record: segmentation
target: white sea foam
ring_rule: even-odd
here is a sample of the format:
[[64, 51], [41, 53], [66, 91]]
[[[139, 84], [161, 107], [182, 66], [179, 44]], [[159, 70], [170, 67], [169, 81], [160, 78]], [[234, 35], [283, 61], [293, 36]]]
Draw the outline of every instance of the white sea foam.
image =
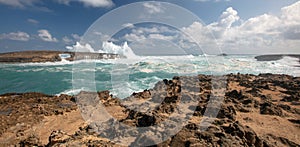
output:
[[83, 89], [69, 89], [67, 90], [66, 90], [58, 94], [56, 94], [56, 96], [60, 96], [62, 94], [71, 95], [75, 95], [81, 92]]
[[74, 52], [95, 52], [95, 51], [90, 44], [86, 43], [88, 44], [81, 44], [80, 42], [76, 42], [76, 44], [72, 46], [66, 46], [66, 50], [67, 49]]
[[68, 65], [73, 64], [72, 62], [64, 59], [60, 60], [62, 61], [54, 62], [46, 62], [40, 63], [42, 62], [36, 63], [25, 63], [13, 64], [11, 65], [22, 66], [53, 66], [64, 65]]
[[109, 42], [103, 42], [102, 44], [103, 52], [106, 53], [110, 53], [122, 55], [126, 56], [126, 58], [131, 59], [137, 58], [139, 57], [135, 54], [134, 53], [130, 47], [128, 46], [127, 42], [124, 42], [123, 46], [119, 46], [114, 44], [115, 43]]

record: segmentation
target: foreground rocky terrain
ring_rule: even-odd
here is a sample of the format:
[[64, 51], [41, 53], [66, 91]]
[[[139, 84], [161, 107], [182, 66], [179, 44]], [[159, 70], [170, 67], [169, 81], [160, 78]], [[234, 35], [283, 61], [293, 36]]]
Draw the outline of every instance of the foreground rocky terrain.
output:
[[119, 55], [113, 54], [98, 53], [80, 52], [73, 52], [55, 51], [24, 51], [20, 52], [14, 52], [4, 53], [0, 53], [0, 63], [30, 63], [49, 62], [57, 62], [62, 61], [60, 54], [66, 54], [70, 56], [65, 59], [66, 60], [70, 61], [86, 59], [110, 59], [119, 58]]
[[[110, 95], [109, 90], [96, 93], [88, 92], [82, 92], [75, 96], [62, 95], [58, 96], [51, 96], [38, 93], [6, 94], [0, 96], [0, 146], [14, 145], [19, 146], [141, 146], [149, 145], [162, 146], [256, 146], [260, 147], [269, 146], [300, 146], [300, 78], [284, 75], [262, 74], [257, 76], [253, 75], [232, 74], [222, 77], [216, 77], [204, 75], [193, 77], [175, 77], [171, 80], [164, 80], [157, 83], [153, 89], [133, 94], [128, 98], [121, 100]], [[147, 130], [136, 129], [134, 128], [144, 128]], [[177, 128], [178, 131], [171, 131]]]

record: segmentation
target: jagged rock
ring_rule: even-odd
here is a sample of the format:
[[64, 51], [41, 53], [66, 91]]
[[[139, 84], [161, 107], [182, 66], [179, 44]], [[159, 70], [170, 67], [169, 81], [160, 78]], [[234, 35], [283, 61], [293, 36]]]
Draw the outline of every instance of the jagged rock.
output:
[[226, 96], [231, 98], [242, 99], [243, 97], [243, 95], [241, 91], [238, 92], [237, 90], [233, 90], [231, 91], [227, 93], [226, 92]]
[[270, 102], [266, 102], [262, 104], [261, 103], [260, 109], [260, 113], [263, 114], [272, 115], [283, 116], [283, 112], [282, 112], [281, 108], [275, 105]]
[[281, 101], [290, 102], [296, 101], [300, 101], [300, 97], [298, 96], [294, 97], [296, 96], [286, 96], [288, 97], [284, 97]]
[[39, 146], [41, 143], [38, 137], [34, 135], [32, 135], [30, 136], [24, 140], [20, 141], [19, 145], [23, 147], [24, 146]]
[[234, 107], [232, 106], [221, 106], [221, 108], [217, 116], [217, 118], [228, 118], [232, 120], [235, 120], [236, 111]]
[[137, 120], [137, 127], [144, 127], [153, 126], [155, 124], [156, 120], [155, 116], [151, 115], [140, 114], [139, 112], [140, 115], [136, 116], [138, 117]]
[[151, 91], [149, 90], [144, 90], [143, 92], [135, 93], [131, 94], [135, 97], [138, 98], [147, 99], [151, 98]]
[[49, 141], [48, 146], [51, 146], [58, 143], [64, 143], [71, 137], [64, 132], [60, 130], [57, 131], [53, 131], [49, 137]]

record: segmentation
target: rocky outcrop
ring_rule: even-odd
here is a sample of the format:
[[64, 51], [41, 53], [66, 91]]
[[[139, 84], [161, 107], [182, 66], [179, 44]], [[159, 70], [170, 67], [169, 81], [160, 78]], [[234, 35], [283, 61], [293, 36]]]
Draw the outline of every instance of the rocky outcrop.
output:
[[282, 59], [284, 57], [289, 57], [298, 58], [300, 63], [300, 55], [290, 54], [275, 54], [273, 55], [260, 55], [255, 57], [256, 60], [259, 61], [276, 61]]
[[[300, 146], [300, 138], [296, 135], [300, 130], [300, 108], [298, 96], [300, 89], [300, 78], [283, 75], [262, 74], [258, 76], [254, 75], [231, 74], [223, 77], [216, 77], [205, 75], [201, 75], [194, 77], [175, 77], [170, 80], [166, 79], [157, 83], [153, 88], [142, 92], [134, 93], [129, 97], [123, 100], [113, 97], [109, 91], [95, 92], [82, 92], [75, 96], [60, 95], [55, 97], [37, 93], [15, 94], [0, 95], [0, 111], [1, 121], [6, 120], [4, 125], [1, 125], [2, 137], [11, 131], [20, 122], [28, 125], [20, 131], [16, 128], [16, 136], [22, 136], [6, 144], [13, 145], [64, 146], [143, 146], [147, 145], [164, 146], [256, 146], [260, 147], [269, 146]], [[82, 116], [88, 123], [78, 126], [73, 133], [66, 133], [68, 127], [52, 131], [48, 136], [47, 142], [43, 143], [40, 136], [28, 133], [28, 128], [37, 124], [47, 118], [58, 118], [62, 116], [67, 116], [75, 111], [80, 111]], [[207, 118], [212, 115], [216, 111], [216, 118], [211, 121]], [[73, 122], [69, 122], [69, 126], [74, 126]], [[170, 129], [179, 129], [173, 133]], [[23, 116], [28, 113], [28, 118]], [[106, 115], [104, 109], [110, 116]], [[140, 128], [146, 128], [146, 131]]]
[[112, 59], [119, 58], [122, 56], [115, 54], [98, 53], [80, 52], [73, 52], [55, 51], [24, 51], [20, 52], [14, 52], [4, 53], [0, 53], [0, 63], [27, 63], [46, 62], [57, 62], [62, 61], [62, 57], [59, 55], [64, 54], [66, 54], [70, 56], [64, 59], [66, 60], [71, 61], [77, 60], [90, 59]]

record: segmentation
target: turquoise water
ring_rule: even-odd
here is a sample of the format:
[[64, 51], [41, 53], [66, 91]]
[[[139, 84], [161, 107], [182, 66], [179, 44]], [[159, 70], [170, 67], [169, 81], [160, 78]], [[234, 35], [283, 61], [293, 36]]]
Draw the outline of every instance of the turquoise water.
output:
[[[152, 88], [154, 84], [163, 79], [169, 79], [175, 76], [182, 75], [213, 74], [244, 73], [258, 74], [261, 73], [279, 73], [299, 76], [300, 69], [294, 66], [298, 64], [298, 59], [287, 57], [279, 61], [257, 62], [254, 58], [254, 56], [229, 56], [225, 57], [215, 56], [210, 56], [206, 57], [202, 56], [186, 56], [182, 57], [158, 57], [154, 58], [150, 57], [144, 57], [134, 60], [123, 59], [73, 62], [73, 63], [65, 61], [54, 63], [39, 63], [17, 64], [0, 64], [0, 94], [15, 92], [19, 93], [24, 92], [40, 92], [53, 95], [58, 94], [77, 94], [81, 89], [77, 87], [73, 87], [74, 81], [81, 85], [80, 81], [83, 83], [90, 81], [88, 80], [94, 81], [96, 90], [111, 90], [114, 94], [121, 90], [113, 87], [114, 82], [125, 82], [121, 85], [126, 86], [130, 93]], [[118, 70], [125, 65], [125, 72], [120, 72], [119, 78], [129, 77], [126, 79], [118, 79]], [[76, 68], [86, 62], [93, 66], [91, 66]], [[74, 79], [74, 73], [80, 73], [82, 77]], [[93, 78], [87, 74], [95, 74]]]
[[70, 71], [72, 71], [72, 65], [45, 66], [36, 66], [16, 65], [2, 65], [0, 72], [1, 79], [0, 80], [0, 94], [12, 92], [41, 92], [49, 94], [57, 94], [67, 89], [71, 89], [72, 87], [71, 78], [72, 80], [72, 75]]

